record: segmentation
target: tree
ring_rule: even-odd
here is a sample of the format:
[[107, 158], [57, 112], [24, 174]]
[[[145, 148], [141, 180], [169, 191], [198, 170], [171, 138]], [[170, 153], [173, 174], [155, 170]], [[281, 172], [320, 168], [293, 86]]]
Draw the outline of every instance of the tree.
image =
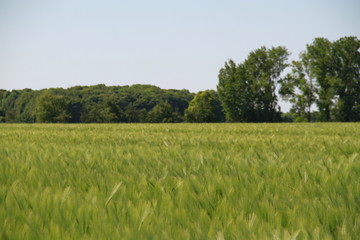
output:
[[343, 37], [333, 43], [332, 50], [334, 66], [333, 87], [335, 97], [334, 106], [334, 116], [336, 121], [360, 121], [360, 50], [360, 41], [355, 37]]
[[291, 112], [296, 113], [295, 121], [303, 121], [305, 120], [309, 122], [311, 121], [311, 111], [312, 107], [315, 103], [316, 99], [316, 92], [317, 90], [315, 81], [309, 65], [309, 60], [303, 52], [300, 56], [300, 61], [292, 61], [292, 72], [284, 78], [279, 81], [281, 86], [280, 91], [280, 95], [286, 100], [291, 102], [292, 104]]
[[6, 95], [7, 95], [7, 91], [2, 89], [0, 89], [0, 123], [6, 122], [5, 121], [5, 113], [3, 103], [4, 100]]
[[218, 94], [213, 90], [202, 91], [198, 92], [190, 103], [188, 107], [185, 112], [185, 120], [188, 122], [219, 122], [223, 121], [224, 117], [222, 111], [221, 103], [219, 99]]
[[244, 122], [249, 120], [249, 110], [251, 110], [251, 106], [252, 102], [248, 100], [252, 98], [251, 84], [244, 79], [243, 66], [241, 65], [238, 66], [233, 60], [228, 60], [230, 61], [226, 62], [224, 68], [221, 68], [218, 76], [219, 82], [217, 86], [218, 93], [223, 106], [227, 122]]
[[23, 89], [25, 90], [21, 90], [21, 94], [20, 95], [17, 99], [15, 103], [14, 108], [16, 112], [16, 121], [18, 122], [33, 123], [36, 121], [36, 116], [35, 109], [36, 99], [38, 95], [38, 92], [30, 89]]
[[[94, 98], [87, 99], [81, 103], [84, 106], [79, 106], [79, 108], [83, 108], [82, 113], [80, 119], [82, 122], [95, 123], [112, 123], [125, 122], [124, 114], [122, 110], [117, 103], [117, 99], [115, 95], [106, 95], [102, 94]], [[70, 106], [74, 107], [73, 104]]]
[[318, 86], [317, 93], [318, 97], [317, 104], [320, 114], [320, 120], [325, 121], [331, 121], [331, 109], [333, 105], [333, 84], [334, 68], [332, 54], [332, 43], [328, 40], [324, 38], [316, 38], [312, 44], [306, 46], [306, 50], [303, 54], [305, 58], [309, 59], [309, 68], [313, 75], [316, 80]]
[[42, 95], [37, 98], [36, 107], [36, 114], [37, 122], [48, 123], [63, 123], [68, 122], [71, 116], [70, 115], [68, 111], [68, 103], [67, 99], [63, 96], [49, 94], [46, 94]]
[[168, 102], [162, 102], [158, 104], [147, 114], [147, 115], [148, 122], [155, 123], [167, 123], [174, 122], [174, 118], [173, 113], [171, 106]]
[[281, 93], [293, 103], [293, 108], [299, 115], [306, 114], [308, 120], [311, 118], [310, 111], [311, 106], [315, 101], [319, 110], [319, 120], [324, 121], [360, 121], [360, 54], [359, 50], [360, 46], [360, 41], [355, 37], [345, 37], [333, 42], [323, 38], [317, 38], [310, 44], [306, 46], [306, 50], [300, 56], [300, 61], [293, 63], [293, 72], [287, 79], [282, 82], [282, 88]]
[[288, 66], [287, 59], [289, 54], [286, 48], [282, 47], [273, 47], [269, 49], [262, 47], [250, 53], [247, 59], [241, 64], [237, 65], [231, 60], [227, 63], [225, 63], [225, 67], [220, 70], [219, 77], [218, 92], [225, 111], [227, 121], [252, 122], [272, 122], [280, 120], [280, 115], [277, 104], [276, 88], [282, 72]]
[[21, 92], [17, 90], [11, 90], [13, 91], [8, 91], [4, 93], [2, 101], [2, 106], [1, 106], [3, 114], [2, 115], [4, 116], [2, 120], [2, 121], [7, 122], [16, 122], [18, 121], [17, 116], [16, 107], [15, 109], [17, 99], [21, 96]]
[[256, 121], [263, 122], [271, 122], [280, 121], [280, 113], [277, 101], [276, 89], [282, 72], [288, 65], [287, 61], [289, 54], [285, 47], [273, 47], [270, 49], [263, 47], [250, 53], [248, 58], [245, 60], [244, 65], [246, 73], [246, 78], [251, 80], [253, 84], [252, 88], [255, 94], [254, 96]]

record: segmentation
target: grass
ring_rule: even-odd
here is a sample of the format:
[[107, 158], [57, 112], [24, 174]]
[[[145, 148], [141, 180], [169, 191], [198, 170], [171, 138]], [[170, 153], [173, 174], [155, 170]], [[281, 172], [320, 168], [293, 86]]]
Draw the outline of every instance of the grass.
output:
[[233, 239], [356, 239], [360, 234], [360, 123], [318, 123], [314, 124], [114, 124], [92, 125], [42, 125], [0, 124], [0, 238], [5, 239]]

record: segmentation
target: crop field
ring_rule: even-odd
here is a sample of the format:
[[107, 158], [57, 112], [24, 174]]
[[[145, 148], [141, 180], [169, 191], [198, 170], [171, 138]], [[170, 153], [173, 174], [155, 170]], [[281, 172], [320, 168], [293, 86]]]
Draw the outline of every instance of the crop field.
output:
[[93, 124], [86, 125], [47, 124], [0, 124], [0, 239], [229, 239], [358, 239], [360, 235], [360, 123], [319, 123], [315, 124]]

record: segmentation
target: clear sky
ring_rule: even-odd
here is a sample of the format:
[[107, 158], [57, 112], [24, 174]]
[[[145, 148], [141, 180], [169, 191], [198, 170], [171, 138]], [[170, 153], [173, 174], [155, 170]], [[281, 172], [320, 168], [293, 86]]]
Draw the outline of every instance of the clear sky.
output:
[[215, 89], [218, 81], [217, 77], [219, 70], [229, 58], [233, 59], [237, 62], [243, 61], [251, 50], [264, 46], [286, 46], [292, 54], [293, 59], [316, 37], [325, 37], [332, 41], [344, 36], [360, 36], [360, 0], [354, 0], [208, 0], [184, 0], [180, 1], [140, 0], [125, 1], [119, 0], [0, 0], [0, 89], [20, 89], [27, 88], [38, 89], [54, 87], [68, 87], [76, 85], [91, 85], [103, 83], [109, 85], [153, 84], [162, 88], [187, 89], [193, 92], [208, 89]]

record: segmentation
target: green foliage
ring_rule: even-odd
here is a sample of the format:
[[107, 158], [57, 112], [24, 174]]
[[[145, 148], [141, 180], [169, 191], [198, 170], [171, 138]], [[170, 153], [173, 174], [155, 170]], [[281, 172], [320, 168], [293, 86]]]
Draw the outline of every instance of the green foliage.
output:
[[360, 121], [359, 107], [360, 105], [360, 40], [355, 37], [343, 37], [333, 43], [333, 61], [335, 61], [334, 68], [334, 76], [333, 87], [336, 100], [334, 108], [335, 118], [338, 121]]
[[7, 91], [2, 89], [0, 89], [0, 123], [6, 122], [5, 121], [5, 112], [3, 102], [5, 98], [5, 96], [7, 93]]
[[309, 122], [309, 120], [304, 116], [303, 116], [299, 115], [301, 116], [297, 116], [294, 118], [294, 122]]
[[39, 96], [38, 100], [37, 98], [36, 109], [35, 107], [36, 113], [37, 121], [43, 123], [62, 123], [66, 122], [70, 119], [70, 115], [68, 112], [68, 103], [67, 99], [63, 96], [54, 95], [50, 94], [45, 94], [40, 96]]
[[15, 103], [14, 109], [16, 110], [16, 121], [21, 122], [30, 123], [34, 123], [36, 120], [36, 115], [35, 111], [36, 99], [39, 95], [38, 92], [34, 91], [30, 89], [24, 89], [21, 94], [18, 98]]
[[168, 123], [175, 122], [173, 111], [170, 104], [167, 102], [162, 102], [158, 104], [150, 111], [149, 112], [147, 116], [148, 122], [155, 123]]
[[319, 87], [317, 91], [318, 96], [317, 105], [320, 112], [320, 117], [322, 121], [331, 121], [331, 109], [333, 102], [333, 91], [331, 81], [333, 74], [332, 49], [332, 43], [328, 39], [322, 38], [316, 38], [311, 44], [307, 45], [306, 50], [304, 53], [304, 56], [309, 59], [310, 66], [310, 70], [312, 71], [317, 83]]
[[124, 114], [120, 106], [116, 104], [116, 96], [111, 95], [109, 96], [105, 95], [98, 98], [93, 99], [94, 101], [85, 102], [83, 109], [82, 115], [80, 118], [82, 122], [89, 123], [112, 123], [121, 122], [124, 118]]
[[295, 114], [291, 112], [286, 112], [288, 113], [282, 113], [281, 116], [282, 122], [294, 122], [294, 118], [297, 117], [293, 115]]
[[41, 124], [0, 124], [0, 235], [2, 239], [357, 239], [360, 234], [360, 211], [359, 206], [360, 190], [360, 125], [355, 123], [298, 124], [100, 124], [53, 125]]
[[[0, 90], [0, 122], [45, 122], [96, 123], [140, 122], [149, 122], [148, 113], [161, 103], [168, 103], [172, 112], [170, 115], [155, 121], [176, 122], [183, 121], [184, 112], [194, 95], [187, 90], [167, 90], [161, 89], [155, 86], [147, 85], [119, 86], [109, 87], [102, 84], [94, 86], [77, 86], [67, 89], [58, 88], [35, 91], [28, 89], [12, 91]], [[43, 97], [43, 95], [50, 95], [56, 97]], [[152, 112], [150, 122], [154, 121]]]
[[318, 86], [317, 90], [318, 98], [317, 106], [320, 112], [320, 116], [321, 120], [328, 121], [332, 120], [341, 121], [360, 121], [360, 116], [356, 110], [360, 102], [360, 77], [359, 73], [360, 69], [360, 41], [355, 37], [345, 37], [333, 42], [323, 38], [318, 38], [314, 40], [312, 44], [308, 45], [304, 56], [309, 59], [309, 66], [316, 81]]
[[20, 95], [22, 93], [18, 92], [20, 91], [14, 90], [10, 92], [6, 92], [1, 95], [3, 95], [2, 99], [1, 108], [4, 116], [3, 119], [4, 121], [10, 123], [17, 122], [17, 112], [15, 107], [16, 103], [16, 101]]
[[227, 61], [229, 62], [225, 62], [224, 68], [220, 69], [219, 76], [218, 75], [219, 81], [217, 88], [219, 95], [225, 114], [226, 119], [228, 122], [243, 121], [249, 121], [251, 116], [250, 111], [254, 108], [252, 100], [251, 102], [252, 96], [251, 83], [247, 82], [244, 78], [244, 74], [239, 72], [244, 68], [238, 65], [232, 60]]
[[[283, 72], [289, 65], [287, 61], [289, 54], [285, 47], [260, 48], [252, 51], [242, 63], [236, 64], [233, 60], [229, 60], [219, 72], [217, 90], [219, 98], [215, 92], [201, 91], [193, 101], [194, 95], [187, 90], [164, 90], [155, 86], [147, 85], [118, 86], [108, 87], [103, 84], [92, 86], [77, 86], [67, 89], [58, 88], [35, 91], [29, 89], [8, 91], [0, 89], [0, 121], [9, 123], [22, 122], [30, 123], [39, 122], [97, 123], [142, 122], [181, 122], [185, 120], [189, 122], [216, 122], [223, 121], [222, 108], [227, 122], [269, 122], [288, 121], [290, 115], [292, 121], [335, 121], [350, 122], [360, 121], [360, 40], [356, 37], [344, 37], [332, 42], [325, 38], [316, 38], [312, 43], [307, 45], [305, 51], [301, 53], [298, 61], [292, 61], [292, 69], [285, 77]], [[286, 117], [282, 119], [278, 100], [279, 96], [292, 103], [291, 114]], [[43, 97], [43, 95], [48, 95], [56, 97]], [[190, 101], [192, 105], [188, 108]], [[314, 112], [314, 107], [318, 112]]]
[[316, 93], [317, 89], [315, 81], [309, 65], [310, 60], [307, 57], [303, 52], [300, 56], [300, 61], [292, 61], [292, 72], [284, 78], [279, 81], [281, 87], [279, 92], [282, 97], [286, 100], [290, 100], [293, 105], [291, 111], [296, 113], [298, 119], [303, 119], [301, 120], [311, 122], [311, 113], [312, 107], [316, 101]]
[[281, 85], [280, 94], [286, 100], [290, 101], [293, 105], [291, 110], [297, 114], [297, 118], [302, 119], [306, 117], [308, 121], [314, 119], [311, 115], [311, 108], [315, 102], [319, 111], [317, 119], [321, 121], [360, 121], [360, 113], [359, 108], [360, 104], [360, 41], [355, 37], [345, 37], [333, 42], [323, 38], [316, 38], [311, 44], [307, 45], [306, 50], [300, 54], [300, 60], [292, 63], [292, 73], [280, 81]]
[[220, 122], [224, 121], [224, 117], [222, 111], [221, 103], [219, 99], [218, 94], [213, 90], [202, 91], [198, 92], [190, 103], [188, 107], [185, 112], [185, 118], [187, 122]]
[[274, 122], [280, 120], [280, 115], [278, 110], [277, 101], [276, 88], [282, 72], [287, 66], [287, 59], [289, 54], [286, 48], [282, 47], [273, 47], [269, 49], [262, 47], [250, 53], [247, 59], [242, 63], [237, 65], [231, 60], [227, 63], [225, 63], [225, 67], [220, 70], [219, 77], [218, 92], [223, 105], [226, 116], [226, 120], [232, 122]]

